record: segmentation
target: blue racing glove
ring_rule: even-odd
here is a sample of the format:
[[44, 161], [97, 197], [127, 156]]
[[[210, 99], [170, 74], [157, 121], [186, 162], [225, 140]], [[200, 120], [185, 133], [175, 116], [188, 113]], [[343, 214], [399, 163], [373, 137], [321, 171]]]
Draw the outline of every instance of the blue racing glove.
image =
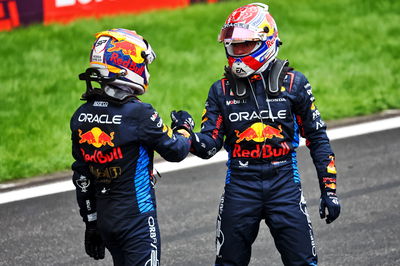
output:
[[[340, 205], [339, 200], [336, 194], [336, 178], [323, 178], [321, 192], [322, 190], [320, 201], [320, 209], [319, 207], [320, 218], [323, 219], [326, 217], [326, 223], [328, 224], [332, 222], [337, 218], [339, 217], [340, 211]], [[328, 210], [328, 214], [326, 216], [326, 209]]]
[[193, 132], [193, 128], [194, 130], [195, 123], [191, 115], [187, 112], [182, 110], [178, 111], [172, 111], [171, 114], [171, 120], [172, 120], [171, 124], [171, 128], [175, 131], [180, 129], [184, 129], [190, 133], [191, 135]]
[[103, 259], [104, 259], [105, 255], [105, 245], [103, 240], [98, 232], [96, 224], [88, 224], [86, 225], [85, 236], [84, 244], [85, 246], [85, 250], [88, 255], [96, 260]]

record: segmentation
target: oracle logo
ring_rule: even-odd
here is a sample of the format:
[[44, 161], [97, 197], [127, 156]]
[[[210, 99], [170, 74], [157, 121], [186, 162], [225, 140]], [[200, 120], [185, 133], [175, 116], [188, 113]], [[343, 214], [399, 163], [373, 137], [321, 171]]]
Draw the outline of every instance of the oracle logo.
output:
[[76, 5], [77, 3], [85, 5], [86, 4], [88, 4], [92, 2], [101, 2], [104, 0], [55, 0], [55, 6], [58, 7], [63, 7]]

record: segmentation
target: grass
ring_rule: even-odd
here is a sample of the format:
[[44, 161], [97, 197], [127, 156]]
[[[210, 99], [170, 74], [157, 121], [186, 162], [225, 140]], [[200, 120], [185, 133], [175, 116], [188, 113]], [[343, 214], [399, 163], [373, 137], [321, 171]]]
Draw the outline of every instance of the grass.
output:
[[[0, 33], [0, 181], [37, 175], [68, 169], [72, 161], [70, 153], [69, 119], [76, 108], [82, 103], [79, 99], [84, 90], [84, 82], [77, 80], [77, 75], [85, 70], [88, 65], [89, 53], [96, 32], [115, 27], [134, 29], [150, 42], [158, 57], [150, 67], [151, 76], [149, 92], [142, 99], [153, 104], [168, 124], [169, 112], [174, 109], [186, 109], [193, 115], [199, 128], [200, 118], [209, 87], [213, 82], [221, 77], [226, 60], [223, 48], [216, 40], [220, 28], [231, 11], [249, 1], [230, 1], [210, 5], [198, 4], [185, 9], [156, 11], [149, 13], [81, 20], [65, 25], [54, 24], [47, 26], [36, 25]], [[400, 2], [391, 0], [338, 0], [333, 2], [304, 0], [279, 1], [273, 0], [268, 2], [272, 13], [278, 24], [281, 39], [284, 44], [281, 48], [279, 57], [288, 59], [295, 68], [305, 74], [312, 84], [319, 109], [326, 120], [370, 114], [387, 109], [400, 108], [399, 76], [397, 72], [400, 68], [400, 27]]]

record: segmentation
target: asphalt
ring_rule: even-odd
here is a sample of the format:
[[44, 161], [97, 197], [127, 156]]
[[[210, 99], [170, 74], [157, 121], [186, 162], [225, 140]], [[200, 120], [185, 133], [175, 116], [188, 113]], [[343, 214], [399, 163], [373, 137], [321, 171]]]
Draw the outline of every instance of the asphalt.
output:
[[[400, 265], [400, 200], [399, 196], [400, 180], [399, 168], [400, 164], [400, 128], [332, 141], [332, 146], [337, 156], [338, 180], [338, 192], [342, 207], [341, 215], [337, 221], [327, 226], [318, 216], [319, 193], [315, 170], [306, 147], [299, 147], [298, 152], [299, 164], [303, 188], [314, 229], [317, 244], [320, 266], [334, 266], [351, 265], [374, 266], [378, 265], [389, 266]], [[84, 226], [78, 213], [74, 192], [71, 191], [0, 205], [0, 265], [113, 265], [108, 252], [105, 260], [95, 262], [87, 257], [83, 248], [83, 232]], [[217, 163], [201, 167], [163, 174], [157, 185], [158, 212], [162, 241], [162, 266], [213, 265], [214, 253], [215, 220], [219, 198], [223, 190], [226, 167], [224, 163]], [[253, 246], [251, 265], [282, 265], [280, 258], [266, 225], [262, 224], [258, 237]]]

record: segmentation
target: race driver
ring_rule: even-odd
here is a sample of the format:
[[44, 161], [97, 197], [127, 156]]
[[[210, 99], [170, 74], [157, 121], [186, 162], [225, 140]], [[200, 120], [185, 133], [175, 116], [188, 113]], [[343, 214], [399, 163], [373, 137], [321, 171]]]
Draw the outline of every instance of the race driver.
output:
[[[90, 54], [90, 67], [79, 78], [86, 81], [87, 89], [82, 97], [85, 103], [78, 108], [71, 119], [73, 165], [73, 182], [76, 187], [76, 193], [81, 216], [86, 225], [84, 245], [87, 254], [97, 260], [104, 258], [105, 246], [110, 251], [115, 265], [136, 265], [157, 266], [160, 262], [160, 236], [156, 210], [156, 203], [154, 190], [153, 159], [154, 151], [158, 152], [165, 160], [177, 162], [183, 160], [189, 152], [191, 141], [190, 132], [195, 126], [189, 114], [183, 111], [173, 113], [186, 115], [185, 121], [180, 121], [173, 117], [174, 130], [165, 125], [159, 115], [151, 105], [140, 101], [137, 96], [146, 92], [149, 82], [148, 65], [157, 57], [148, 42], [134, 31], [123, 29], [112, 29], [98, 33]], [[100, 88], [93, 88], [92, 82], [100, 83]]]
[[225, 68], [225, 77], [211, 85], [202, 119], [201, 132], [193, 134], [192, 153], [206, 159], [211, 157], [224, 146], [229, 155], [224, 192], [221, 198], [217, 220], [216, 251], [217, 252], [215, 265], [248, 265], [251, 257], [251, 247], [257, 236], [260, 222], [264, 220], [270, 230], [284, 265], [317, 265], [316, 246], [311, 223], [302, 192], [295, 150], [299, 145], [299, 136], [305, 138], [317, 172], [321, 192], [320, 215], [329, 224], [339, 216], [340, 207], [336, 192], [336, 180], [335, 157], [326, 134], [326, 127], [315, 104], [310, 84], [303, 74], [290, 68], [287, 61], [276, 59], [281, 43], [275, 21], [269, 13], [267, 5], [260, 3], [252, 3], [236, 9], [230, 14], [220, 32], [218, 40], [224, 44], [229, 66]]

